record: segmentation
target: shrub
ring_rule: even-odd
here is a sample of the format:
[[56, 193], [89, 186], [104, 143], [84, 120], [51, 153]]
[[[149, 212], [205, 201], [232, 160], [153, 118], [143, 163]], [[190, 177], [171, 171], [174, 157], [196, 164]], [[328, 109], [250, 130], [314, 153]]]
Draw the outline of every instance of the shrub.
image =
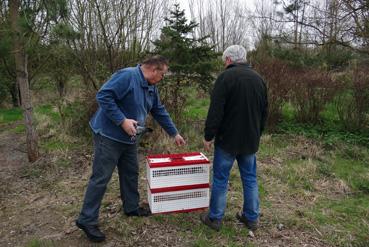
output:
[[90, 119], [97, 109], [97, 103], [95, 99], [96, 93], [95, 91], [86, 90], [81, 96], [78, 100], [71, 102], [64, 101], [58, 104], [58, 110], [61, 116], [63, 127], [70, 134], [80, 136], [90, 136], [89, 123]]
[[267, 84], [268, 92], [268, 104], [269, 102], [268, 111], [268, 120], [267, 125], [269, 129], [273, 129], [276, 125], [281, 119], [282, 115], [282, 105], [286, 102], [287, 98], [290, 88], [288, 81], [286, 77], [289, 73], [289, 68], [287, 64], [280, 60], [271, 58], [267, 58], [262, 60], [255, 64], [255, 68], [261, 75], [265, 80]]
[[328, 72], [315, 69], [295, 69], [290, 72], [290, 83], [291, 87], [290, 94], [290, 98], [296, 109], [296, 118], [299, 122], [306, 123], [317, 124], [320, 119], [320, 114], [324, 109], [327, 103], [331, 101], [340, 89], [338, 81], [333, 79], [332, 75]]
[[343, 81], [344, 81], [345, 90], [340, 94], [336, 97], [335, 104], [340, 120], [343, 124], [346, 130], [359, 130], [366, 127], [369, 110], [369, 75], [367, 74], [368, 68], [360, 68], [356, 67], [350, 72], [346, 76]]

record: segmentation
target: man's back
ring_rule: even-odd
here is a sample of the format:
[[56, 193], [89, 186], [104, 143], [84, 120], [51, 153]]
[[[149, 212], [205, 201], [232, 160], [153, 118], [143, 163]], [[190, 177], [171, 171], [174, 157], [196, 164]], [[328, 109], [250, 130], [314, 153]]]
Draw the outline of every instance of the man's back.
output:
[[267, 93], [266, 86], [261, 77], [246, 64], [230, 64], [227, 68], [217, 79], [212, 95], [212, 104], [210, 107], [205, 132], [210, 132], [215, 131], [216, 138], [214, 142], [226, 151], [233, 154], [250, 154], [255, 153], [258, 149], [261, 133], [263, 131], [266, 119], [267, 109]]

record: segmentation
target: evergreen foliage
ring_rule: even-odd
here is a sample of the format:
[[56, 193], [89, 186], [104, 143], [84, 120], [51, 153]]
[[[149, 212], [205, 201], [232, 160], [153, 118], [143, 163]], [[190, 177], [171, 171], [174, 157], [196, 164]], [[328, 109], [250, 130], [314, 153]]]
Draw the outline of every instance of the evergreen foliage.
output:
[[208, 45], [204, 40], [208, 37], [195, 38], [192, 34], [197, 25], [194, 21], [187, 22], [184, 10], [180, 10], [179, 6], [177, 3], [170, 12], [170, 17], [165, 19], [167, 25], [161, 29], [162, 33], [160, 39], [154, 41], [155, 48], [155, 53], [161, 54], [169, 59], [170, 63], [170, 74], [166, 80], [161, 85], [164, 97], [163, 101], [174, 111], [174, 114], [177, 119], [181, 113], [180, 107], [186, 102], [185, 87], [195, 87], [203, 90], [208, 91], [214, 78], [218, 53], [214, 52], [214, 47]]

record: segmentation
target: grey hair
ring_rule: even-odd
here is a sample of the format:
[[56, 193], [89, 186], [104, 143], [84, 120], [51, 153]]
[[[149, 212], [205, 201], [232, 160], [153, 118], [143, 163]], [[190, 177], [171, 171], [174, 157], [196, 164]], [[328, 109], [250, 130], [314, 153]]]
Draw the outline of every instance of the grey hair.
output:
[[246, 62], [246, 54], [247, 54], [246, 50], [243, 46], [237, 45], [233, 45], [226, 48], [226, 49], [223, 53], [223, 57], [222, 55], [223, 61], [225, 61], [227, 57], [231, 59], [233, 63], [234, 62]]

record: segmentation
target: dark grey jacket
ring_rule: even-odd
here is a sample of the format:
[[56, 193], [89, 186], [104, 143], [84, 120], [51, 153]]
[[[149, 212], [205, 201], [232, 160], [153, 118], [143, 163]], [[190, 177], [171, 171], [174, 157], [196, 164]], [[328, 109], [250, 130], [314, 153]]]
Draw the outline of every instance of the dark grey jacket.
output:
[[205, 140], [210, 141], [215, 137], [215, 145], [218, 145], [227, 152], [235, 155], [240, 154], [252, 154], [257, 152], [259, 146], [260, 138], [265, 126], [267, 115], [267, 109], [268, 105], [266, 84], [258, 73], [251, 69], [249, 64], [232, 64], [227, 67], [225, 71], [220, 74], [215, 83], [211, 97], [211, 101], [205, 126]]

